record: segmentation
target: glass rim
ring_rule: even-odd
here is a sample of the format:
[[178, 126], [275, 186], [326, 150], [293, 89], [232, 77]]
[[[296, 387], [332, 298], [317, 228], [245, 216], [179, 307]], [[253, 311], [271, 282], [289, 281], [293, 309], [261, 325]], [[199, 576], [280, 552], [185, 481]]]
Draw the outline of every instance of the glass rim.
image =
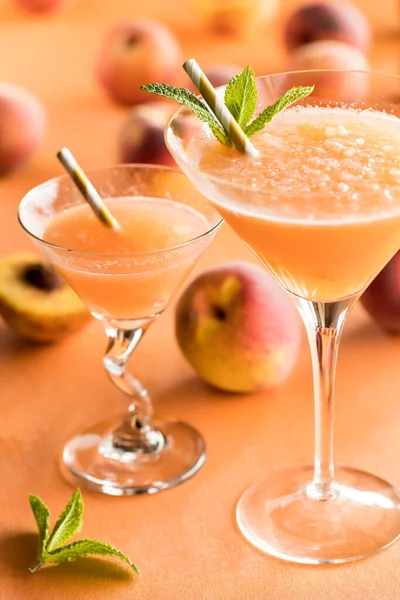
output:
[[[221, 216], [214, 226], [210, 225], [206, 231], [201, 234], [175, 245], [151, 251], [129, 252], [124, 253], [118, 252], [98, 252], [79, 250], [56, 244], [47, 241], [32, 232], [28, 228], [23, 222], [21, 215], [21, 210], [24, 204], [28, 204], [31, 195], [43, 188], [44, 189], [53, 185], [57, 182], [66, 181], [73, 183], [69, 175], [64, 174], [45, 181], [31, 188], [22, 198], [18, 206], [18, 221], [23, 230], [34, 240], [54, 250], [76, 254], [87, 257], [107, 258], [116, 257], [128, 259], [131, 257], [140, 257], [153, 256], [178, 250], [193, 245], [197, 242], [207, 237], [217, 230], [222, 224], [224, 220]], [[124, 163], [84, 170], [90, 179], [91, 174], [98, 173], [109, 170], [121, 170], [132, 168], [139, 170], [148, 170], [170, 172], [188, 179], [180, 168], [162, 165], [139, 163]], [[210, 207], [214, 210], [215, 214], [219, 215], [217, 210], [210, 203]], [[82, 196], [82, 205], [87, 204]], [[204, 199], [206, 203], [207, 199], [198, 192]]]
[[[396, 75], [364, 70], [348, 69], [306, 69], [295, 71], [285, 71], [256, 76], [256, 80], [265, 80], [271, 78], [294, 75], [321, 73], [341, 74], [345, 73], [384, 78], [388, 80], [398, 80], [400, 84], [400, 75]], [[244, 185], [220, 176], [202, 172], [201, 175], [204, 179], [213, 183], [224, 185], [231, 188], [263, 195], [270, 195], [280, 197], [289, 197], [300, 194], [294, 191], [287, 192], [283, 192], [278, 189], [256, 189], [250, 185]], [[183, 105], [178, 108], [171, 116], [168, 121], [164, 133], [164, 139], [167, 147], [171, 154], [171, 145], [168, 140], [169, 131], [172, 129], [171, 124], [181, 116], [186, 118], [181, 114], [190, 109]], [[319, 191], [311, 191], [310, 189], [306, 196], [322, 194], [325, 192]], [[400, 185], [390, 187], [391, 190], [400, 190]], [[214, 88], [218, 90], [226, 88], [226, 84]], [[370, 193], [378, 193], [380, 190], [370, 190]], [[184, 157], [184, 153], [180, 153], [178, 157]], [[201, 95], [196, 95], [200, 99]], [[384, 113], [389, 117], [389, 113]], [[193, 167], [195, 170], [199, 167]], [[361, 182], [361, 189], [363, 185]]]

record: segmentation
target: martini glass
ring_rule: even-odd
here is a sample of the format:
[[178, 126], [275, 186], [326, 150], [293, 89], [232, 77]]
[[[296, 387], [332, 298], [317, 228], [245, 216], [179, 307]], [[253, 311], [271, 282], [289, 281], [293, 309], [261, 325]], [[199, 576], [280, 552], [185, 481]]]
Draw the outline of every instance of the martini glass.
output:
[[187, 423], [172, 420], [160, 422], [152, 419], [152, 406], [147, 390], [126, 369], [128, 360], [150, 325], [159, 317], [202, 253], [211, 241], [221, 222], [221, 217], [180, 171], [168, 168], [140, 165], [121, 165], [88, 172], [89, 177], [123, 227], [121, 233], [108, 230], [98, 221], [68, 176], [49, 181], [29, 191], [20, 204], [18, 220], [46, 257], [73, 288], [104, 327], [108, 340], [108, 347], [103, 360], [107, 374], [115, 386], [130, 398], [129, 410], [119, 417], [109, 418], [88, 427], [68, 441], [62, 452], [62, 471], [71, 480], [111, 495], [130, 495], [138, 493], [153, 493], [176, 485], [196, 473], [205, 461], [205, 444], [199, 433]]
[[269, 474], [244, 492], [237, 506], [237, 522], [244, 536], [262, 551], [286, 560], [308, 564], [339, 563], [363, 557], [391, 544], [400, 534], [400, 493], [381, 478], [354, 468], [335, 467], [333, 457], [333, 410], [335, 371], [339, 341], [346, 317], [366, 287], [400, 247], [400, 119], [399, 97], [400, 79], [366, 72], [314, 71], [277, 74], [259, 78], [257, 84], [261, 108], [273, 103], [291, 87], [299, 85], [315, 85], [315, 91], [298, 106], [281, 112], [253, 142], [261, 150], [261, 158], [254, 159], [217, 143], [203, 124], [189, 142], [183, 135], [194, 119], [184, 107], [171, 118], [166, 134], [169, 149], [187, 176], [217, 208], [291, 297], [304, 321], [311, 349], [314, 382], [315, 438], [314, 465]]

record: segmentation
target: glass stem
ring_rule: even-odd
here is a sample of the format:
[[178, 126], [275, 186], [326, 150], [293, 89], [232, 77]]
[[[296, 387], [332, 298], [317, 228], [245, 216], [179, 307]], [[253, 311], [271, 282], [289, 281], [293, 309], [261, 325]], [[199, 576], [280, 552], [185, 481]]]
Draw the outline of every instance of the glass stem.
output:
[[162, 434], [153, 428], [152, 419], [152, 405], [147, 391], [138, 380], [126, 371], [126, 365], [134, 350], [144, 335], [150, 323], [129, 330], [107, 327], [106, 331], [109, 343], [103, 361], [107, 374], [116, 387], [131, 398], [131, 402], [128, 412], [120, 426], [113, 433], [113, 445], [115, 449], [136, 453], [150, 453], [160, 449], [163, 444]]
[[321, 303], [309, 301], [298, 297], [294, 297], [297, 306], [305, 325], [311, 350], [313, 373], [314, 395], [315, 431], [314, 471], [314, 479], [307, 489], [308, 497], [318, 500], [328, 500], [336, 495], [334, 483], [333, 434], [334, 424], [334, 391], [336, 367], [339, 343], [344, 323], [347, 315], [359, 296], [357, 296], [340, 301], [331, 303]]

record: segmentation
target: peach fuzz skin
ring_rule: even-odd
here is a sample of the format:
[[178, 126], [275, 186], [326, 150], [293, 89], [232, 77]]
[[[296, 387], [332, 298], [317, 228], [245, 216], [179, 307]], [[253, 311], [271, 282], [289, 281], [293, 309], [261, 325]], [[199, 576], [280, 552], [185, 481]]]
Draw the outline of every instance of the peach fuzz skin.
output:
[[159, 102], [155, 103], [142, 104], [132, 109], [128, 117], [124, 122], [119, 133], [118, 140], [118, 152], [119, 162], [126, 163], [147, 163], [174, 166], [175, 162], [165, 143], [164, 136], [164, 132], [170, 117], [176, 108], [173, 104]]
[[45, 110], [40, 101], [32, 94], [23, 88], [10, 83], [0, 82], [0, 174], [4, 174], [25, 164], [31, 157], [41, 142], [44, 136], [46, 117]]
[[332, 40], [323, 40], [314, 42], [297, 48], [290, 56], [287, 66], [287, 71], [320, 70], [337, 70], [342, 72], [335, 75], [334, 85], [328, 73], [316, 73], [313, 77], [313, 84], [317, 86], [321, 95], [334, 99], [340, 95], [344, 100], [353, 101], [355, 97], [364, 98], [368, 93], [367, 83], [361, 78], [353, 75], [352, 71], [370, 71], [369, 61], [359, 49], [346, 43]]
[[306, 3], [293, 12], [286, 22], [284, 29], [284, 41], [286, 48], [290, 51], [297, 47], [317, 41], [327, 39], [341, 41], [354, 46], [365, 53], [369, 50], [372, 38], [370, 25], [363, 13], [353, 4], [346, 0], [319, 0]]
[[361, 297], [361, 303], [373, 319], [386, 331], [390, 333], [400, 333], [400, 252], [398, 252], [389, 262], [368, 287]]
[[182, 58], [180, 47], [173, 33], [161, 23], [151, 20], [127, 21], [117, 24], [108, 31], [100, 46], [95, 67], [97, 78], [100, 84], [109, 96], [115, 101], [122, 104], [135, 104], [152, 100], [157, 102], [157, 97], [140, 90], [141, 86], [157, 81], [172, 84], [176, 83], [176, 79], [181, 70]]
[[[331, 40], [323, 40], [314, 42], [298, 48], [294, 51], [289, 60], [288, 70], [292, 71], [301, 70], [351, 70], [366, 71], [370, 70], [370, 66], [369, 62], [363, 53], [355, 47], [342, 42]], [[347, 76], [351, 79], [351, 74]]]
[[301, 323], [296, 309], [287, 295], [264, 269], [245, 262], [230, 262], [203, 273], [191, 283], [180, 299], [176, 311], [176, 334], [179, 345], [187, 360], [204, 380], [216, 387], [229, 392], [253, 392], [278, 386], [288, 377], [294, 366], [298, 355], [301, 337]]
[[49, 13], [57, 11], [73, 4], [75, 0], [13, 0], [15, 5], [20, 8], [28, 12], [35, 13]]

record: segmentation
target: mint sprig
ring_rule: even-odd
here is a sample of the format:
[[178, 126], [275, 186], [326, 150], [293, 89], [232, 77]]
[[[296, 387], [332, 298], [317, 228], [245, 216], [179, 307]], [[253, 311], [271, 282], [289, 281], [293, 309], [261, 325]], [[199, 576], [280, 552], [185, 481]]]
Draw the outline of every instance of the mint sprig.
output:
[[60, 515], [49, 537], [45, 548], [47, 552], [51, 552], [59, 548], [75, 536], [82, 529], [83, 503], [81, 494], [79, 490], [76, 490], [71, 497], [68, 503]]
[[104, 542], [96, 540], [87, 539], [83, 539], [61, 547], [51, 552], [46, 555], [46, 563], [58, 564], [75, 560], [89, 555], [110, 556], [114, 556], [119, 558], [131, 566], [134, 571], [139, 575], [139, 572], [137, 568], [123, 552]]
[[256, 107], [258, 95], [255, 75], [253, 69], [248, 65], [242, 72], [230, 79], [225, 90], [224, 98], [226, 106], [241, 128], [244, 130], [252, 117]]
[[38, 527], [39, 537], [39, 552], [35, 564], [28, 570], [33, 573], [46, 564], [57, 564], [78, 559], [89, 555], [110, 556], [118, 557], [129, 565], [136, 573], [140, 574], [137, 568], [124, 553], [102, 541], [86, 539], [76, 541], [66, 545], [63, 545], [72, 539], [82, 528], [83, 502], [81, 493], [78, 488], [72, 495], [68, 503], [60, 515], [50, 535], [50, 513], [48, 508], [41, 499], [34, 495], [29, 496], [30, 505]]
[[280, 112], [297, 101], [306, 97], [311, 94], [314, 89], [314, 86], [305, 86], [307, 87], [298, 86], [290, 89], [279, 99], [273, 104], [264, 109], [261, 113], [243, 129], [248, 137], [252, 137], [256, 133], [262, 130], [265, 126], [268, 123]]
[[159, 96], [175, 100], [180, 104], [187, 106], [190, 109], [199, 117], [201, 121], [206, 122], [209, 126], [212, 132], [219, 142], [225, 145], [232, 146], [232, 143], [229, 139], [222, 126], [214, 115], [210, 111], [206, 104], [201, 101], [195, 94], [184, 88], [175, 87], [168, 84], [153, 83], [142, 87], [140, 89]]
[[42, 500], [36, 496], [30, 494], [29, 499], [32, 511], [34, 515], [38, 529], [40, 545], [39, 550], [39, 555], [42, 556], [45, 552], [47, 544], [49, 534], [50, 524], [50, 514], [49, 510]]
[[[260, 131], [280, 112], [289, 106], [311, 94], [315, 86], [298, 86], [290, 89], [274, 103], [266, 108], [257, 116], [252, 118], [257, 105], [258, 93], [255, 74], [251, 66], [247, 66], [242, 72], [230, 79], [225, 89], [224, 100], [229, 111], [249, 138]], [[160, 83], [154, 83], [140, 87], [140, 89], [162, 97], [166, 97], [186, 106], [194, 112], [202, 121], [207, 123], [214, 135], [220, 143], [229, 146], [233, 146], [232, 142], [216, 117], [205, 103], [189, 90]]]

